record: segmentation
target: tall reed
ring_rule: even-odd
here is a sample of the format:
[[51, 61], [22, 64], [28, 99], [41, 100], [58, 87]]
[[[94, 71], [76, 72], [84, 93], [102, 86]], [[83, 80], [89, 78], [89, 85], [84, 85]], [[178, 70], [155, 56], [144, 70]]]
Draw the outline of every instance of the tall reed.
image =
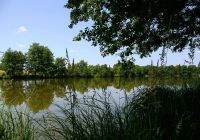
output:
[[33, 140], [37, 139], [36, 136], [36, 131], [34, 123], [34, 119], [31, 117], [30, 117], [29, 113], [22, 111], [14, 110], [16, 111], [10, 111], [2, 107], [0, 110], [0, 139], [3, 140]]

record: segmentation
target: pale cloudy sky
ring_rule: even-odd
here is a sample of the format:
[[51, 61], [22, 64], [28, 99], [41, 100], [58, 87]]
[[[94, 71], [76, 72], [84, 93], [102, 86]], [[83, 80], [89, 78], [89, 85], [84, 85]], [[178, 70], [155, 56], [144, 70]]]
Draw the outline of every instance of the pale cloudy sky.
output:
[[[88, 25], [87, 23], [85, 24], [82, 23], [77, 25], [74, 29], [69, 29], [68, 26], [70, 22], [70, 11], [63, 6], [68, 0], [0, 0], [0, 37], [1, 38], [0, 45], [0, 52], [5, 51], [9, 48], [16, 50], [20, 50], [26, 52], [31, 44], [34, 42], [36, 42], [49, 47], [52, 52], [53, 52], [55, 57], [65, 57], [65, 48], [69, 49], [68, 50], [70, 59], [74, 58], [76, 62], [82, 59], [86, 61], [90, 64], [105, 64], [112, 65], [118, 61], [119, 57], [115, 55], [113, 56], [109, 56], [104, 58], [100, 55], [99, 48], [91, 46], [91, 43], [87, 42], [83, 40], [79, 42], [72, 41], [74, 36], [78, 33], [78, 31]], [[168, 65], [172, 65], [183, 64], [185, 59], [188, 59], [187, 50], [182, 53], [173, 54], [169, 52], [168, 55]], [[136, 64], [143, 65], [151, 64], [151, 60], [153, 60], [155, 65], [159, 57], [159, 52], [152, 54], [151, 58], [140, 59], [139, 57], [136, 57]], [[196, 52], [195, 63], [196, 65], [200, 60], [200, 51]]]

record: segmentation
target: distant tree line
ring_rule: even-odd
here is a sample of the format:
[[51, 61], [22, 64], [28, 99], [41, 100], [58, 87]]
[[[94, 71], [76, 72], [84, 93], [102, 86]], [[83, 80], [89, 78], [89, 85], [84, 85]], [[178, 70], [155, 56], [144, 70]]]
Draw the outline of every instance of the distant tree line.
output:
[[43, 78], [66, 77], [161, 77], [159, 76], [166, 77], [199, 77], [200, 73], [200, 67], [196, 67], [195, 65], [191, 65], [187, 66], [186, 65], [168, 66], [153, 66], [152, 64], [147, 66], [141, 66], [135, 65], [132, 61], [124, 62], [119, 62], [112, 67], [106, 65], [89, 65], [86, 61], [82, 60], [77, 63], [71, 62], [73, 63], [69, 63], [68, 53], [67, 58], [59, 57], [54, 59], [53, 53], [49, 49], [49, 48], [39, 44], [40, 43], [33, 43], [30, 47], [27, 53], [23, 53], [20, 51], [15, 51], [8, 49], [3, 55], [0, 65], [0, 70], [5, 71], [4, 75], [0, 77], [15, 78]]

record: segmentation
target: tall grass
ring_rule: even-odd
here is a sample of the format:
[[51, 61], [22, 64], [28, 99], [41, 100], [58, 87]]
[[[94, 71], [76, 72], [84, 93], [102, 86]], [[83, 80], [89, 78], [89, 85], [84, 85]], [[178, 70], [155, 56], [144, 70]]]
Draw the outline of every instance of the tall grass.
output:
[[25, 112], [15, 110], [14, 112], [9, 111], [3, 108], [1, 108], [0, 111], [0, 139], [3, 140], [33, 140], [37, 139], [36, 137], [36, 133], [35, 126], [33, 120], [34, 119], [30, 117], [29, 113], [23, 113]]
[[43, 121], [45, 125], [44, 130], [45, 137], [52, 140], [82, 140], [86, 139], [105, 140], [127, 139], [142, 140], [179, 140], [186, 139], [190, 140], [199, 138], [200, 130], [200, 86], [191, 88], [186, 86], [181, 88], [174, 87], [176, 88], [169, 87], [158, 86], [151, 88], [146, 88], [139, 91], [139, 94], [133, 96], [129, 96], [125, 94], [123, 104], [113, 103], [111, 96], [106, 91], [100, 94], [96, 94], [87, 98], [77, 99], [76, 94], [71, 93], [67, 98], [68, 100], [65, 106], [61, 106], [57, 105], [59, 112], [55, 113], [50, 113]]

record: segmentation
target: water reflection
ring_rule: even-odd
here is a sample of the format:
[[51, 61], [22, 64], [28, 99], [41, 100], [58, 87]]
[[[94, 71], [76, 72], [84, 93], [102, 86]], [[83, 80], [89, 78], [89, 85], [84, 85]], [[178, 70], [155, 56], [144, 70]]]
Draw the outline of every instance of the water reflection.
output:
[[24, 102], [26, 98], [26, 94], [23, 89], [22, 82], [23, 81], [19, 81], [14, 84], [16, 85], [10, 85], [10, 83], [8, 82], [3, 82], [1, 85], [2, 97], [3, 101], [5, 104], [10, 106], [13, 105], [13, 106], [20, 105]]
[[[34, 80], [18, 80], [14, 81], [4, 80], [0, 81], [0, 85], [1, 99], [4, 104], [10, 107], [24, 105], [28, 107], [32, 112], [36, 113], [42, 110], [48, 109], [50, 105], [54, 103], [54, 99], [61, 98], [65, 97], [67, 91], [77, 92], [81, 94], [88, 93], [90, 89], [98, 90], [101, 89], [106, 90], [112, 88], [112, 89], [125, 90], [126, 92], [130, 92], [136, 87], [143, 85], [149, 86], [153, 86], [158, 84], [173, 85], [180, 85], [186, 82], [185, 80], [177, 79], [138, 79], [108, 78], [105, 79], [101, 78], [92, 78], [90, 79], [68, 79]], [[192, 80], [187, 79], [186, 83], [191, 83], [195, 80]]]
[[54, 96], [53, 91], [51, 86], [45, 83], [37, 85], [31, 87], [30, 92], [28, 94], [28, 98], [27, 96], [26, 102], [27, 106], [34, 112], [38, 112], [39, 110], [48, 109], [49, 106], [53, 101]]

